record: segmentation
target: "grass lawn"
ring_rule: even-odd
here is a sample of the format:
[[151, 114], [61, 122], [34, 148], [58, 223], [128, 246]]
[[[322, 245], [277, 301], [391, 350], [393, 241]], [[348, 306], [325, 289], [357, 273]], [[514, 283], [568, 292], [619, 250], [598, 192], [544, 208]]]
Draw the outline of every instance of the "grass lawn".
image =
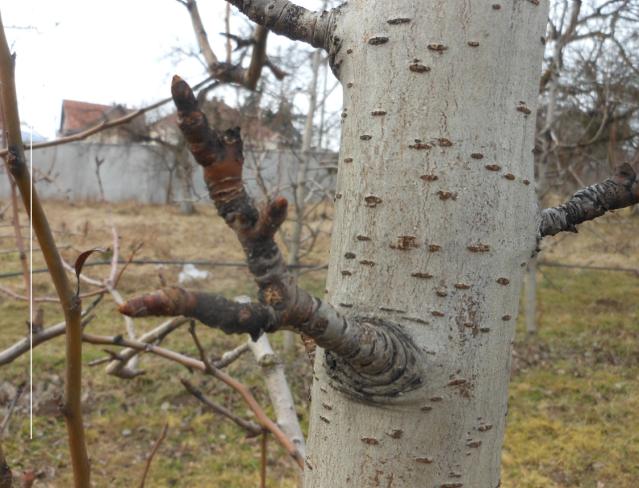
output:
[[[629, 273], [577, 270], [541, 267], [539, 275], [539, 334], [526, 338], [521, 316], [518, 323], [503, 464], [503, 488], [605, 487], [621, 488], [639, 485], [639, 276]], [[157, 455], [147, 482], [147, 487], [249, 487], [258, 485], [259, 439], [248, 439], [236, 426], [205, 410], [181, 387], [180, 378], [189, 378], [217, 402], [245, 416], [251, 416], [236, 394], [210, 377], [204, 380], [182, 367], [145, 354], [140, 365], [147, 373], [128, 382], [105, 374], [102, 366], [84, 368], [84, 396], [85, 416], [95, 487], [137, 486], [146, 457], [166, 422], [169, 432]], [[120, 204], [107, 207], [96, 204], [78, 205], [46, 202], [59, 245], [72, 246], [61, 251], [70, 260], [82, 250], [98, 246], [110, 246], [112, 223], [118, 230], [124, 259], [137, 242], [145, 243], [137, 259], [206, 259], [218, 261], [242, 261], [242, 254], [211, 206], [199, 206], [197, 215], [184, 217], [173, 207]], [[34, 355], [34, 438], [29, 440], [28, 404], [25, 396], [13, 416], [2, 446], [15, 473], [32, 468], [40, 477], [35, 486], [71, 487], [71, 473], [66, 445], [66, 428], [56, 406], [62, 391], [64, 340], [59, 338], [37, 348]], [[579, 236], [561, 236], [548, 243], [544, 259], [562, 262], [639, 268], [639, 220], [623, 213], [586, 225]], [[255, 293], [249, 273], [243, 268], [214, 268], [198, 286], [223, 292], [227, 297]], [[0, 295], [0, 350], [26, 335], [27, 305]], [[299, 354], [285, 360], [302, 425], [306, 428], [311, 369], [300, 343]], [[269, 443], [268, 485], [272, 487], [295, 487], [297, 482], [296, 467], [273, 441]], [[124, 297], [160, 287], [157, 266], [130, 266], [118, 287]], [[0, 369], [0, 420], [12, 396], [15, 385], [28, 379], [27, 355]], [[105, 296], [88, 328], [92, 333], [111, 335], [125, 333], [123, 322], [110, 298]], [[230, 367], [228, 371], [248, 384], [259, 401], [270, 410], [267, 394], [251, 355], [246, 355]], [[16, 253], [1, 253], [14, 247], [7, 216], [0, 222], [0, 273], [20, 270]], [[218, 355], [244, 341], [203, 327], [199, 335], [211, 352]], [[170, 335], [163, 345], [180, 352], [197, 355], [186, 327]], [[312, 271], [302, 276], [303, 285], [317, 294], [323, 294], [324, 271]], [[307, 261], [320, 264], [326, 260], [329, 235], [322, 235]], [[54, 295], [46, 273], [34, 277], [35, 295]], [[62, 316], [54, 304], [43, 304], [46, 326], [59, 322]], [[84, 364], [106, 356], [101, 347], [85, 345]], [[168, 283], [176, 282], [180, 268], [166, 266], [160, 271]], [[152, 319], [136, 319], [136, 326], [141, 333], [160, 322]], [[109, 267], [85, 268], [91, 277], [105, 278]], [[0, 279], [0, 284], [21, 291], [21, 278]], [[42, 259], [35, 253], [34, 268], [42, 267]], [[277, 347], [282, 339], [276, 335], [270, 339]]]

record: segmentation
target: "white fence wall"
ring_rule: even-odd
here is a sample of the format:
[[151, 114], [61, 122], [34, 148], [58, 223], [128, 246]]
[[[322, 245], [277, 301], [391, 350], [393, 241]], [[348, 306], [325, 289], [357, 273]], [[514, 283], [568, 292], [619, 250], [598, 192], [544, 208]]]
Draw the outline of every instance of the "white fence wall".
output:
[[[159, 204], [184, 198], [179, 192], [179, 187], [171, 170], [174, 156], [160, 147], [151, 145], [133, 144], [72, 143], [33, 151], [33, 166], [39, 194], [43, 199], [64, 199], [73, 201], [100, 200], [100, 193], [96, 171], [96, 158], [105, 160], [99, 169], [106, 201], [115, 202], [131, 200], [143, 203]], [[267, 188], [270, 192], [282, 194], [288, 198], [292, 195], [291, 182], [296, 181], [295, 173], [300, 156], [291, 150], [254, 152], [245, 150], [245, 179], [250, 192], [256, 196], [261, 193], [256, 181], [256, 167], [260, 166], [260, 172]], [[319, 153], [311, 156], [309, 176], [317, 182], [309, 186], [315, 191], [314, 198], [320, 197], [321, 188], [333, 191], [336, 157], [335, 153]], [[203, 198], [208, 199], [200, 168], [193, 163], [195, 167], [193, 186], [196, 194]], [[8, 199], [10, 190], [4, 165], [0, 165], [0, 199]]]

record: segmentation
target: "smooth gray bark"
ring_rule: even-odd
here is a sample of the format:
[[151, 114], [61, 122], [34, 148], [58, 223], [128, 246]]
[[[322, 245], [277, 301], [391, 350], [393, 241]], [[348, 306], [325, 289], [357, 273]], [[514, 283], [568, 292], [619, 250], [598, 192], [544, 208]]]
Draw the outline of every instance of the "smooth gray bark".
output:
[[339, 358], [317, 352], [305, 484], [306, 488], [355, 486], [450, 487], [498, 487], [500, 460], [507, 408], [510, 353], [524, 268], [534, 249], [538, 218], [533, 181], [534, 121], [547, 3], [503, 2], [498, 10], [489, 2], [371, 1], [350, 2], [339, 10], [333, 38], [340, 41], [332, 59], [344, 89], [344, 110], [335, 222], [327, 287], [328, 301], [347, 317], [370, 317], [397, 324], [418, 347], [422, 387], [385, 401], [364, 401], [343, 390]]

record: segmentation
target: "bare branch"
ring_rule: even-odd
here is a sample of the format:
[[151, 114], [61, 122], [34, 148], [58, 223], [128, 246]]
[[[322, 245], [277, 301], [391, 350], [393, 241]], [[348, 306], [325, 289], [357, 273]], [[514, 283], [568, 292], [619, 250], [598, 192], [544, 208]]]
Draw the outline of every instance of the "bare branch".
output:
[[284, 367], [276, 354], [273, 350], [268, 339], [267, 335], [262, 335], [257, 341], [248, 343], [257, 363], [261, 368], [269, 394], [270, 399], [277, 419], [277, 423], [292, 441], [303, 456], [305, 456], [305, 442], [289, 386], [285, 376]]
[[267, 58], [266, 54], [266, 50], [268, 31], [265, 27], [258, 25], [253, 35], [254, 41], [249, 68], [246, 70], [244, 83], [247, 88], [251, 90], [255, 90], [263, 68], [265, 66]]
[[303, 468], [303, 459], [295, 446], [276, 424], [268, 418], [247, 387], [226, 373], [214, 367], [207, 358], [206, 362], [160, 347], [137, 340], [126, 339], [121, 336], [102, 336], [91, 334], [83, 334], [83, 340], [91, 344], [116, 345], [136, 349], [142, 352], [149, 352], [182, 365], [190, 369], [201, 371], [218, 379], [235, 390], [240, 394], [247, 405], [255, 415], [258, 422], [262, 427], [270, 431], [296, 462], [300, 468]]
[[287, 72], [278, 67], [267, 57], [265, 61], [265, 66], [268, 67], [277, 80], [283, 80], [288, 74]]
[[[4, 286], [0, 286], [0, 292], [14, 299], [22, 301], [29, 301], [30, 299], [28, 295], [21, 295], [9, 288]], [[35, 303], [58, 303], [61, 301], [56, 297], [45, 296], [43, 297], [33, 297], [32, 301]], [[103, 289], [96, 290], [79, 295], [79, 298], [84, 298], [99, 295], [106, 293], [107, 289], [101, 288]]]
[[10, 419], [25, 388], [26, 383], [21, 383], [18, 387], [16, 392], [9, 406], [7, 413], [5, 417], [0, 425], [0, 438], [2, 438], [9, 424]]
[[335, 9], [329, 12], [312, 12], [287, 0], [226, 0], [235, 6], [250, 19], [276, 33], [286, 36], [293, 40], [299, 40], [310, 44], [314, 47], [328, 49], [328, 44], [334, 28], [334, 21]]
[[[118, 306], [124, 303], [123, 298], [116, 288], [116, 282], [119, 278], [118, 271], [119, 245], [119, 238], [116, 227], [112, 225], [112, 250], [111, 269], [108, 277], [104, 282], [106, 288], [112, 297], [114, 301]], [[134, 356], [125, 364], [120, 372], [128, 374], [131, 378], [141, 373], [137, 370], [138, 364], [138, 356]], [[124, 316], [125, 328], [130, 339], [136, 339], [135, 325], [131, 317]]]
[[[266, 43], [269, 30], [261, 26], [257, 26], [250, 43], [253, 47], [249, 68], [245, 69], [238, 65], [233, 65], [230, 60], [230, 37], [236, 37], [227, 32], [227, 62], [220, 62], [212, 49], [200, 16], [196, 0], [177, 0], [186, 7], [189, 13], [200, 52], [204, 58], [208, 70], [212, 77], [222, 82], [236, 83], [251, 90], [255, 89], [264, 66], [269, 65], [276, 77], [283, 72], [267, 62], [266, 49]], [[227, 18], [227, 31], [228, 29], [228, 16]]]
[[639, 203], [639, 184], [635, 170], [630, 164], [625, 163], [618, 167], [614, 176], [600, 183], [595, 184], [578, 191], [568, 202], [560, 206], [544, 209], [541, 214], [541, 220], [538, 232], [538, 238], [540, 239], [546, 236], [551, 236], [563, 231], [577, 232], [576, 225], [586, 221], [594, 219], [603, 215], [609, 211], [624, 208]]
[[[110, 121], [104, 121], [82, 132], [72, 135], [63, 137], [49, 141], [34, 144], [30, 147], [34, 149], [38, 149], [61, 145], [82, 140], [102, 131], [116, 127], [127, 123], [140, 116], [165, 104], [171, 101], [172, 97], [168, 97], [124, 116]], [[211, 77], [207, 77], [206, 79], [193, 86], [197, 89], [203, 86], [211, 80]], [[9, 153], [8, 149], [0, 148], [0, 157], [4, 157]]]
[[[10, 363], [30, 350], [30, 338], [27, 337], [20, 340], [5, 350], [0, 352], [0, 366]], [[66, 330], [66, 326], [65, 322], [62, 322], [46, 328], [40, 332], [33, 335], [32, 346], [34, 348], [41, 344], [54, 338], [65, 334]], [[85, 327], [94, 317], [93, 315], [89, 315], [81, 321], [81, 327]]]
[[248, 342], [245, 342], [240, 345], [234, 349], [229, 351], [225, 352], [220, 359], [214, 362], [214, 366], [219, 369], [225, 368], [226, 367], [234, 362], [238, 359], [244, 354], [250, 350]]
[[[104, 286], [103, 281], [99, 280], [86, 276], [84, 273], [80, 273], [78, 276], [79, 279], [91, 285], [103, 288]], [[70, 273], [75, 274], [75, 270], [73, 266], [62, 259], [62, 264], [65, 269]], [[113, 263], [108, 263], [111, 265]]]
[[265, 413], [246, 386], [228, 375], [215, 368], [208, 359], [196, 333], [195, 324], [192, 324], [190, 331], [195, 344], [199, 351], [202, 360], [206, 367], [205, 372], [219, 379], [229, 386], [237, 391], [242, 397], [247, 405], [255, 415], [257, 420], [264, 430], [270, 431], [296, 461], [299, 467], [303, 469], [303, 457], [292, 442], [286, 435]]
[[210, 45], [207, 34], [202, 22], [197, 4], [194, 0], [188, 0], [184, 1], [180, 1], [188, 10], [200, 52], [204, 58], [206, 64], [209, 69], [213, 68], [218, 62], [218, 58], [214, 53]]
[[198, 389], [187, 380], [181, 378], [181, 382], [187, 391], [195, 397], [199, 401], [205, 405], [209, 409], [215, 413], [227, 418], [247, 432], [248, 437], [255, 437], [261, 434], [263, 430], [259, 425], [251, 421], [243, 419], [224, 407], [213, 402], [209, 399]]
[[134, 258], [137, 253], [142, 247], [144, 243], [140, 241], [134, 248], [131, 252], [124, 265], [115, 278], [112, 284], [113, 288], [117, 288], [117, 286], [120, 280], [127, 268], [132, 262]]
[[139, 487], [144, 488], [147, 476], [154, 457], [165, 438], [167, 434], [169, 425], [170, 424], [166, 423], [165, 424], [158, 439], [156, 441], [146, 461], [144, 469]]
[[[127, 367], [127, 363], [134, 357], [138, 355], [141, 351], [131, 348], [126, 348], [119, 352], [118, 358], [112, 361], [106, 368], [106, 373], [126, 379], [128, 379], [138, 375], [143, 374], [143, 371], [133, 371]], [[159, 325], [155, 328], [139, 337], [139, 341], [145, 343], [159, 343], [172, 332], [188, 321], [187, 319], [180, 319], [178, 318], [169, 320]]]
[[12, 221], [14, 229], [16, 243], [23, 272], [23, 278], [27, 300], [29, 300], [31, 289], [31, 279], [30, 268], [25, 250], [24, 240], [22, 235], [19, 216], [19, 209], [17, 191], [16, 185], [10, 175], [8, 175], [11, 192], [12, 217]]

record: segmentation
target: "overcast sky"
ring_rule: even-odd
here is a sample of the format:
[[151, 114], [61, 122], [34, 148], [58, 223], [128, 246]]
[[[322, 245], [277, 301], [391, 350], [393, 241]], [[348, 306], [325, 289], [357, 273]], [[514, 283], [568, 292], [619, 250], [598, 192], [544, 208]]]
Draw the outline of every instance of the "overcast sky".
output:
[[[59, 124], [62, 98], [106, 104], [119, 103], [136, 108], [168, 96], [171, 75], [177, 73], [194, 84], [204, 78], [205, 73], [201, 64], [193, 59], [184, 59], [178, 62], [170, 53], [177, 47], [187, 50], [196, 50], [196, 44], [187, 10], [175, 0], [1, 0], [0, 10], [10, 46], [17, 54], [16, 77], [21, 119], [47, 138], [54, 137]], [[198, 4], [205, 26], [218, 56], [223, 57], [225, 41], [216, 33], [224, 31], [224, 16], [225, 4], [224, 0], [199, 0]], [[298, 0], [298, 4], [313, 8], [321, 4], [320, 0]], [[283, 41], [276, 41], [273, 35], [268, 47], [275, 47]], [[237, 17], [233, 21], [236, 27], [243, 21]]]

